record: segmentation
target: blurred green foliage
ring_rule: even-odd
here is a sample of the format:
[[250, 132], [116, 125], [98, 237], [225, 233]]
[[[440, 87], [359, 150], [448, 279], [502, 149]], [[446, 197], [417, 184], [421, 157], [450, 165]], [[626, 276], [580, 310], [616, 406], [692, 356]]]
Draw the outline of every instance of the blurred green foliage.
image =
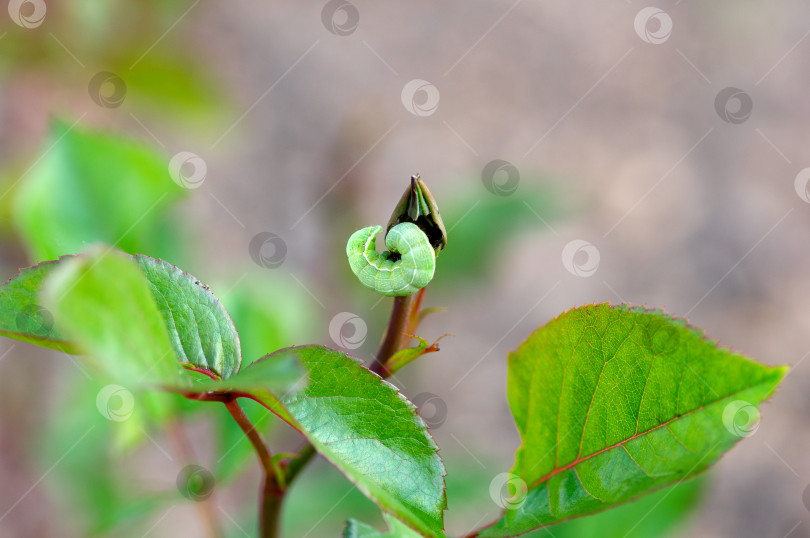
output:
[[[175, 207], [187, 193], [169, 178], [167, 157], [148, 147], [113, 134], [86, 129], [71, 129], [67, 122], [55, 121], [44, 147], [44, 156], [19, 183], [14, 198], [14, 215], [32, 262], [58, 258], [61, 254], [74, 253], [88, 245], [102, 240], [130, 253], [144, 253], [180, 264], [188, 258], [189, 228], [179, 218]], [[175, 395], [138, 393], [133, 414], [126, 421], [114, 422], [105, 419], [94, 400], [102, 385], [87, 374], [64, 380], [65, 401], [76, 402], [66, 413], [51, 412], [52, 419], [40, 440], [42, 462], [49, 464], [67, 453], [51, 484], [57, 504], [76, 515], [77, 534], [94, 536], [107, 534], [140, 536], [149, 526], [142, 527], [152, 512], [186, 500], [180, 496], [172, 480], [163, 491], [148, 491], [137, 479], [138, 470], [122, 467], [120, 462], [158, 444], [161, 450], [169, 451], [163, 427], [202, 411], [212, 423], [213, 460], [201, 463], [213, 471], [218, 484], [230, 483], [256, 462], [252, 446], [222, 405], [192, 402]], [[275, 282], [248, 278], [238, 282], [223, 282], [220, 289], [231, 289], [222, 298], [240, 333], [246, 364], [279, 348], [303, 342], [315, 317], [301, 290]], [[242, 407], [265, 436], [277, 419], [261, 405], [246, 401]], [[245, 514], [248, 521], [256, 517], [252, 509]]]
[[168, 331], [158, 306], [153, 299], [150, 282], [132, 258], [117, 252], [110, 252], [108, 247], [98, 245], [88, 250], [81, 256], [64, 258], [45, 281], [41, 295], [43, 305], [61, 322], [60, 326], [69, 340], [85, 353], [105, 379], [135, 387], [154, 384], [177, 384], [184, 378], [181, 367], [177, 363]]
[[466, 194], [462, 193], [452, 199], [442, 202], [441, 209], [448, 236], [448, 247], [439, 256], [439, 268], [430, 288], [451, 289], [491, 281], [492, 273], [497, 267], [498, 253], [505, 251], [512, 242], [518, 240], [518, 232], [544, 227], [541, 220], [552, 221], [558, 217], [560, 211], [556, 193], [541, 181], [524, 181], [524, 185], [510, 196], [500, 196], [488, 193], [482, 198], [479, 190]]
[[169, 175], [166, 159], [147, 147], [118, 137], [69, 126], [67, 122], [55, 121], [44, 147], [43, 155], [17, 189], [15, 200], [15, 220], [33, 260], [53, 260], [64, 254], [75, 254], [93, 242], [100, 241], [126, 252], [176, 259], [183, 250], [179, 223], [171, 216], [171, 206], [186, 193]]
[[[183, 31], [167, 32], [179, 21], [194, 12], [197, 2], [168, 2], [161, 0], [145, 0], [136, 3], [99, 0], [75, 0], [70, 2], [48, 3], [46, 21], [49, 38], [32, 39], [30, 30], [18, 27], [8, 18], [0, 18], [0, 35], [4, 35], [0, 60], [0, 75], [33, 74], [47, 86], [49, 81], [63, 87], [86, 88], [91, 77], [99, 71], [114, 72], [126, 83], [128, 108], [144, 118], [157, 117], [174, 120], [163, 124], [198, 133], [207, 129], [217, 133], [228, 109], [228, 99], [204, 62], [205, 55], [197, 54], [204, 35], [195, 43], [195, 36]], [[127, 21], [127, 24], [113, 24], [117, 21]]]
[[[41, 438], [32, 440], [33, 452], [43, 465], [52, 465], [54, 461], [59, 461], [46, 481], [50, 497], [63, 513], [47, 515], [50, 519], [62, 521], [67, 529], [65, 535], [99, 536], [112, 534], [140, 536], [150, 527], [149, 516], [157, 510], [183, 500], [176, 488], [159, 491], [145, 489], [136, 476], [144, 471], [126, 472], [121, 462], [135, 457], [133, 439], [141, 440], [148, 422], [150, 399], [141, 394], [136, 396], [131, 416], [125, 421], [110, 421], [97, 408], [97, 395], [105, 384], [91, 379], [77, 368], [67, 368], [60, 379], [54, 395], [54, 406], [66, 411], [51, 410], [42, 429]], [[176, 408], [183, 404], [181, 396], [160, 394], [163, 408]], [[167, 458], [165, 467], [175, 466]]]

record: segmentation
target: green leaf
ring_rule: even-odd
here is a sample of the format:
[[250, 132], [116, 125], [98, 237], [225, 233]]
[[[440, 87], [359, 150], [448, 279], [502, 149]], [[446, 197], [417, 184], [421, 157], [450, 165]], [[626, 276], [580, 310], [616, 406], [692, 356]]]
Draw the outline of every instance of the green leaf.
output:
[[212, 371], [224, 378], [230, 377], [240, 370], [241, 360], [239, 336], [229, 315], [207, 286], [189, 274], [164, 261], [136, 254], [135, 259], [149, 282], [150, 288], [164, 318], [178, 360]]
[[[206, 286], [189, 274], [164, 261], [140, 255], [132, 257], [107, 249], [116, 256], [134, 259], [147, 280], [150, 293], [160, 310], [177, 360], [212, 372], [223, 377], [230, 377], [239, 370], [241, 363], [239, 336], [227, 312]], [[50, 312], [40, 306], [38, 296], [46, 277], [77, 257], [67, 256], [55, 261], [49, 261], [30, 268], [23, 269], [0, 287], [0, 334], [32, 343], [73, 353], [78, 352], [77, 346], [64, 337], [58, 327], [54, 328]], [[93, 299], [98, 308], [112, 310], [117, 308], [117, 297], [108, 290], [100, 288], [95, 290], [99, 295]], [[126, 286], [124, 281], [114, 283], [119, 287]], [[81, 319], [68, 321], [78, 324]], [[104, 257], [98, 250], [96, 256]]]
[[35, 266], [22, 269], [0, 286], [0, 334], [13, 338], [45, 347], [72, 353], [78, 352], [74, 346], [66, 340], [54, 326], [51, 313], [42, 307], [37, 296], [41, 288], [43, 280], [58, 266], [61, 260], [43, 262]]
[[42, 293], [43, 303], [53, 314], [57, 329], [68, 337], [80, 350], [94, 358], [99, 366], [111, 376], [130, 385], [145, 382], [179, 384], [183, 378], [183, 371], [176, 359], [163, 318], [153, 298], [149, 282], [129, 256], [99, 246], [88, 251], [85, 255], [64, 259], [45, 281]]
[[[443, 511], [446, 505], [444, 490], [444, 467], [424, 422], [417, 414], [415, 407], [402, 396], [395, 387], [363, 367], [358, 361], [340, 352], [320, 346], [302, 346], [277, 351], [248, 366], [235, 376], [217, 383], [221, 390], [243, 392], [262, 403], [306, 436], [318, 452], [334, 465], [366, 495], [383, 508], [423, 534], [432, 537], [443, 537]], [[276, 362], [296, 358], [306, 371], [309, 382], [297, 384], [284, 395], [269, 389], [266, 380], [278, 376]]]
[[170, 225], [167, 209], [186, 192], [171, 179], [168, 169], [168, 158], [161, 156], [148, 147], [111, 135], [87, 130], [58, 121], [53, 123], [42, 158], [33, 165], [15, 195], [14, 212], [15, 222], [25, 241], [32, 259], [39, 260], [55, 259], [64, 254], [75, 254], [91, 243], [104, 242], [126, 252], [177, 257], [177, 225]]
[[751, 421], [759, 416], [756, 406], [773, 393], [787, 368], [768, 368], [721, 348], [681, 320], [670, 318], [657, 311], [603, 304], [572, 309], [534, 332], [509, 358], [508, 398], [522, 440], [511, 475], [505, 480], [513, 489], [503, 496], [505, 515], [491, 527], [483, 530], [479, 536], [496, 537], [514, 536], [540, 527], [607, 508], [693, 476], [708, 467], [750, 431]]
[[385, 366], [386, 370], [389, 374], [394, 374], [403, 367], [425, 354], [439, 351], [438, 342], [443, 338], [450, 335], [446, 334], [438, 338], [433, 344], [429, 344], [425, 339], [414, 335], [408, 335], [419, 341], [416, 347], [402, 349], [398, 351], [387, 361]]
[[[336, 468], [324, 460], [317, 458], [307, 466], [306, 471], [296, 476], [294, 486], [288, 489], [284, 503], [280, 536], [285, 537], [321, 536], [338, 537], [342, 532], [348, 519], [355, 518], [368, 522], [383, 522], [383, 514], [377, 506], [361, 492]], [[319, 514], [318, 518], [313, 519], [311, 514]]]
[[[196, 379], [193, 388], [193, 392], [209, 391], [232, 392], [249, 394], [272, 411], [278, 413], [284, 413], [280, 408], [271, 406], [278, 400], [276, 394], [285, 394], [296, 391], [307, 384], [309, 379], [307, 369], [303, 367], [296, 353], [284, 353], [280, 351], [266, 356], [256, 361], [233, 376], [222, 380], [205, 378]], [[186, 388], [180, 387], [181, 391], [188, 392]]]
[[[706, 481], [703, 475], [655, 492], [640, 499], [588, 517], [577, 518], [555, 525], [553, 532], [555, 538], [579, 538], [585, 536], [599, 536], [599, 538], [664, 538], [668, 536], [680, 536], [682, 528], [688, 521], [688, 515], [698, 506]], [[525, 534], [523, 538], [549, 538], [548, 527]]]
[[394, 518], [387, 516], [385, 518], [389, 528], [388, 532], [382, 533], [371, 527], [354, 519], [348, 521], [343, 533], [343, 538], [419, 538], [421, 535]]

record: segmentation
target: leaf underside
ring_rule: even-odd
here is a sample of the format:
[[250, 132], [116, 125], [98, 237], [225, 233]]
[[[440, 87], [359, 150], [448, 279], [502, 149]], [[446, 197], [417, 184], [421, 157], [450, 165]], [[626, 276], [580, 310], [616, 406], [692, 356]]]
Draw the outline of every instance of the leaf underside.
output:
[[787, 368], [770, 368], [718, 347], [698, 330], [660, 312], [600, 303], [570, 310], [537, 330], [509, 357], [508, 398], [522, 440], [512, 473], [526, 484], [525, 497], [508, 491], [505, 515], [478, 535], [489, 537], [513, 536], [567, 519], [596, 512], [688, 478], [707, 468], [750, 431], [752, 419], [759, 417], [757, 406], [773, 393]]
[[[320, 346], [300, 346], [281, 350], [266, 356], [245, 368], [237, 375], [219, 383], [223, 389], [244, 393], [263, 404], [306, 436], [316, 450], [342, 472], [367, 496], [387, 511], [427, 537], [443, 537], [443, 511], [446, 506], [444, 491], [445, 470], [436, 446], [413, 405], [404, 398], [395, 387], [369, 371], [357, 360], [337, 351]], [[304, 368], [310, 382], [298, 385], [283, 395], [273, 394], [265, 388], [263, 368], [271, 367], [273, 362], [293, 355]]]

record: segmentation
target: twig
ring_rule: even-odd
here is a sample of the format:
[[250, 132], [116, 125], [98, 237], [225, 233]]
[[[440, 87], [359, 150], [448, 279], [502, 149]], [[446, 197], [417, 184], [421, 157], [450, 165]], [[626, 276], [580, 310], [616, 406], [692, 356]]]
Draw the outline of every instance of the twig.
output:
[[260, 537], [265, 538], [275, 538], [278, 534], [281, 508], [285, 490], [285, 475], [278, 465], [274, 462], [270, 453], [255, 428], [235, 399], [223, 402], [230, 413], [252, 444], [259, 458], [264, 474], [262, 485], [262, 493], [260, 501]]
[[392, 312], [386, 332], [383, 340], [373, 362], [369, 368], [373, 372], [378, 374], [384, 377], [385, 364], [391, 356], [401, 348], [403, 336], [408, 326], [411, 315], [411, 308], [413, 301], [413, 296], [395, 296]]

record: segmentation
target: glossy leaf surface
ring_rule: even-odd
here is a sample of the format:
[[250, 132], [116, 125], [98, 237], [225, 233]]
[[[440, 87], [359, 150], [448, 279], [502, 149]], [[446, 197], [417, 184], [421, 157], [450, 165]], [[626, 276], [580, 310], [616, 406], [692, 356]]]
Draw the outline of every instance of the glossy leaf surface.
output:
[[[395, 387], [361, 365], [359, 361], [340, 352], [320, 346], [300, 346], [281, 350], [267, 356], [245, 368], [236, 376], [218, 383], [222, 390], [238, 392], [258, 400], [305, 435], [319, 453], [336, 467], [364, 493], [384, 509], [428, 537], [443, 536], [443, 511], [446, 505], [444, 490], [444, 467], [437, 448], [415, 408]], [[306, 378], [284, 394], [279, 394], [268, 388], [265, 379], [277, 377], [275, 362], [295, 358], [304, 368]]]
[[503, 483], [504, 516], [479, 536], [513, 536], [547, 525], [608, 508], [687, 478], [707, 468], [740, 439], [750, 434], [759, 415], [758, 405], [772, 394], [787, 369], [767, 367], [721, 348], [684, 322], [655, 311], [599, 304], [570, 310], [534, 332], [509, 358], [508, 398], [522, 440], [510, 478]]
[[181, 366], [177, 363], [162, 316], [153, 298], [148, 280], [129, 256], [100, 246], [92, 249], [84, 255], [64, 259], [45, 281], [42, 292], [43, 303], [53, 315], [57, 326], [79, 350], [93, 357], [101, 369], [111, 376], [131, 384], [152, 383], [180, 384], [184, 378]]
[[225, 378], [229, 377], [238, 372], [241, 364], [241, 354], [239, 337], [231, 318], [209, 288], [194, 277], [165, 261], [136, 254], [135, 260], [149, 281], [150, 287], [168, 329], [173, 347], [179, 360], [212, 371]]
[[[177, 361], [211, 371], [220, 376], [229, 377], [239, 370], [241, 362], [240, 344], [238, 334], [227, 312], [207, 287], [191, 275], [164, 261], [140, 255], [132, 257], [107, 248], [105, 252], [95, 251], [94, 260], [86, 269], [103, 270], [91, 266], [110, 255], [119, 258], [135, 259], [148, 285], [145, 302], [150, 296], [159, 308]], [[43, 346], [70, 352], [78, 352], [77, 346], [66, 338], [54, 324], [50, 309], [42, 307], [38, 296], [47, 277], [69, 263], [87, 263], [87, 256], [64, 256], [58, 260], [40, 263], [36, 266], [22, 269], [0, 287], [0, 334]], [[85, 290], [88, 295], [87, 299], [102, 313], [108, 309], [112, 315], [119, 306], [118, 299], [128, 285], [137, 286], [128, 292], [130, 300], [143, 290], [133, 281], [119, 280], [110, 274], [109, 279], [110, 289], [97, 288]], [[80, 320], [67, 320], [69, 324]]]

